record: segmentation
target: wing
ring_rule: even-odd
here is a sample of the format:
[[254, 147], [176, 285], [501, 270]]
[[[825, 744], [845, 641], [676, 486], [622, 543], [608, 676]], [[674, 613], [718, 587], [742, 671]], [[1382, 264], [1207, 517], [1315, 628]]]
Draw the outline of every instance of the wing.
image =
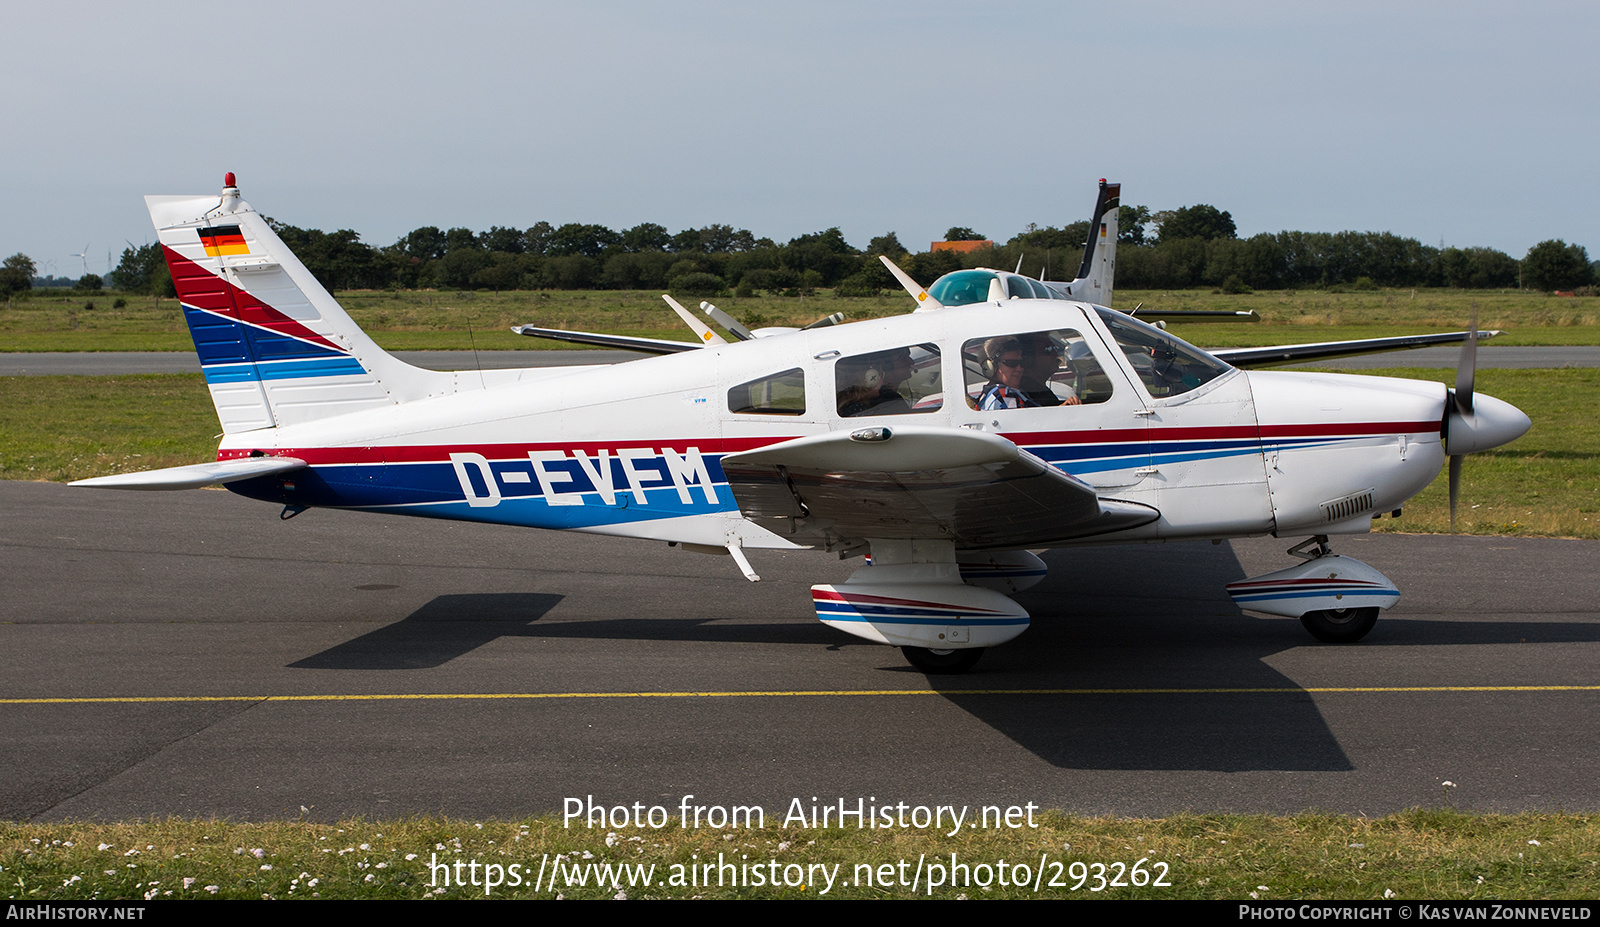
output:
[[965, 429], [898, 426], [866, 428], [802, 438], [722, 458], [721, 466], [743, 516], [788, 539], [831, 549], [843, 549], [868, 538], [950, 539], [961, 550], [1037, 547], [1134, 527], [1156, 520], [1160, 513], [1146, 505], [1097, 497], [1093, 488], [999, 436]]
[[[1235, 367], [1246, 368], [1266, 367], [1316, 360], [1330, 359], [1465, 342], [1470, 332], [1449, 333], [1249, 348], [1206, 349], [1211, 355]], [[1487, 331], [1479, 330], [1476, 335], [1481, 340], [1503, 334], [1500, 330]]]
[[1253, 310], [1144, 310], [1141, 305], [1126, 313], [1143, 321], [1154, 323], [1158, 321], [1169, 322], [1215, 322], [1260, 322], [1260, 316]]
[[171, 468], [120, 474], [74, 481], [68, 485], [85, 487], [141, 490], [173, 490], [197, 488], [297, 470], [308, 466], [303, 459], [285, 457], [252, 457]]
[[632, 336], [594, 333], [542, 328], [530, 325], [513, 326], [510, 331], [522, 335], [547, 338], [570, 342], [631, 350], [644, 353], [662, 355], [697, 350], [701, 345], [693, 343]]

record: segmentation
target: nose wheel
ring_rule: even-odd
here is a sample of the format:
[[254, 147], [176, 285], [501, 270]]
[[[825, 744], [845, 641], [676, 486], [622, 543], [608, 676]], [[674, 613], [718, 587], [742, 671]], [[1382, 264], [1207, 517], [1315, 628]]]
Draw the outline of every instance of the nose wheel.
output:
[[1357, 642], [1373, 629], [1381, 609], [1374, 607], [1366, 607], [1310, 611], [1300, 616], [1301, 623], [1312, 636], [1325, 643], [1343, 644]]

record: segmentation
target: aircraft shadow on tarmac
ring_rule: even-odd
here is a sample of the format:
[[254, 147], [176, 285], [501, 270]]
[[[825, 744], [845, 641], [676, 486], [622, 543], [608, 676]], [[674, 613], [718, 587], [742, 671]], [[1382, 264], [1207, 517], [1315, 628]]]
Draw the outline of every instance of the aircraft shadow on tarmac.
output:
[[[970, 694], [973, 689], [1293, 688], [1292, 683], [1261, 660], [1286, 646], [1283, 634], [1261, 634], [1263, 623], [1243, 616], [1220, 587], [1244, 574], [1228, 546], [1186, 545], [1151, 546], [1130, 557], [1126, 549], [1058, 551], [1047, 555], [1053, 573], [1041, 587], [1020, 597], [1036, 618], [1024, 641], [994, 651], [968, 676], [927, 678], [950, 702], [1052, 764], [1072, 768], [1239, 770], [1274, 769], [1348, 770], [1352, 767], [1309, 696], [1190, 695]], [[442, 595], [396, 622], [291, 664], [294, 668], [332, 670], [417, 669], [442, 665], [498, 638], [512, 635], [557, 638], [767, 643], [831, 648], [865, 646], [883, 652], [883, 673], [921, 676], [900, 661], [899, 652], [846, 638], [815, 621], [725, 622], [703, 619], [542, 620], [565, 596], [548, 592]]]
[[[1049, 552], [1050, 577], [1019, 598], [1035, 618], [1025, 638], [987, 654], [974, 673], [953, 677], [927, 677], [926, 683], [967, 713], [1055, 766], [1081, 769], [1238, 771], [1259, 770], [1350, 771], [1353, 767], [1309, 694], [1283, 693], [1298, 685], [1268, 665], [1267, 658], [1286, 649], [1314, 645], [1296, 620], [1251, 618], [1231, 603], [1222, 586], [1247, 574], [1229, 547], [1200, 544], [1147, 545], [1134, 553], [1125, 548], [1083, 548]], [[884, 655], [880, 670], [891, 678], [921, 675], [901, 662], [896, 651], [856, 641], [813, 621], [722, 622], [720, 611], [700, 619], [632, 618], [541, 621], [566, 596], [549, 592], [440, 595], [405, 618], [290, 665], [295, 668], [333, 670], [414, 669], [438, 667], [498, 638], [512, 636], [596, 640], [733, 642], [839, 648], [870, 647]], [[1386, 617], [1359, 648], [1536, 641], [1596, 641], [1600, 630], [1590, 623], [1450, 621]], [[1217, 692], [1243, 689], [1279, 692]]]

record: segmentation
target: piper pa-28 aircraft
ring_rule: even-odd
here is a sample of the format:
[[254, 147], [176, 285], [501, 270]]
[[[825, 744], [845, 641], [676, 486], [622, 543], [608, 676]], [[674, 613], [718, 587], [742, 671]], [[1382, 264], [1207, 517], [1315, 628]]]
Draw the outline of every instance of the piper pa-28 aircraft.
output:
[[701, 339], [697, 344], [564, 332], [555, 335], [650, 351], [661, 355], [614, 365], [434, 373], [389, 356], [362, 332], [241, 196], [230, 172], [220, 195], [146, 198], [224, 431], [215, 463], [81, 480], [75, 486], [168, 490], [212, 485], [283, 506], [283, 518], [316, 506], [629, 536], [730, 555], [750, 580], [758, 579], [745, 550], [809, 548], [868, 559], [846, 582], [811, 587], [817, 617], [838, 630], [899, 648], [924, 672], [960, 672], [1028, 627], [1029, 614], [1008, 596], [1041, 581], [1046, 564], [1031, 551], [1058, 546], [1253, 536], [1307, 537], [1289, 551], [1304, 562], [1226, 587], [1240, 607], [1299, 619], [1321, 641], [1356, 642], [1400, 593], [1377, 569], [1329, 550], [1328, 536], [1369, 531], [1372, 518], [1397, 510], [1450, 463], [1452, 509], [1462, 455], [1509, 443], [1531, 427], [1524, 413], [1471, 388], [1477, 330], [1430, 339], [1465, 342], [1457, 384], [1240, 368], [1416, 345], [1412, 338], [1207, 352], [1111, 308], [1119, 186], [1102, 182], [1081, 270], [1072, 283], [1050, 283], [992, 269], [954, 271], [924, 289], [889, 264], [918, 307], [899, 317], [820, 327], [749, 332], [723, 315], [732, 343], [674, 304]]

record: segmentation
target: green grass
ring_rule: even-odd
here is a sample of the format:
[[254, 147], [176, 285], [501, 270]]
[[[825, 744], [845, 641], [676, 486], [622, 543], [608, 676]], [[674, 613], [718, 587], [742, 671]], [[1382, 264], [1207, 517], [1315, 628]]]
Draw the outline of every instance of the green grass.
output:
[[214, 459], [220, 428], [203, 380], [199, 374], [86, 377], [0, 377], [0, 479], [68, 481], [98, 475], [189, 464]]
[[[198, 374], [97, 377], [14, 377], [0, 379], [0, 478], [66, 481], [107, 474], [199, 462], [213, 458], [219, 429], [202, 378]], [[1509, 446], [1469, 457], [1464, 466], [1458, 530], [1469, 534], [1500, 534], [1600, 538], [1600, 416], [1600, 369], [1487, 370], [1477, 373], [1477, 389], [1521, 407], [1535, 421], [1530, 433]], [[1407, 505], [1402, 518], [1375, 521], [1375, 530], [1424, 533], [1449, 531], [1447, 480], [1442, 476]], [[1453, 370], [1396, 369], [1360, 372], [1452, 382]]]
[[[1563, 298], [1523, 291], [1389, 290], [1368, 292], [1276, 291], [1234, 296], [1194, 289], [1189, 291], [1117, 291], [1117, 308], [1255, 310], [1263, 321], [1255, 324], [1173, 323], [1173, 332], [1205, 347], [1234, 347], [1463, 330], [1477, 310], [1481, 327], [1507, 330], [1494, 344], [1527, 345], [1600, 344], [1600, 297]], [[507, 329], [519, 324], [686, 339], [690, 337], [654, 291], [521, 291], [500, 293], [461, 291], [348, 291], [336, 295], [355, 320], [384, 347], [394, 349], [500, 350], [569, 348], [573, 346], [512, 335]], [[192, 351], [176, 301], [127, 295], [124, 309], [111, 309], [117, 294], [34, 294], [0, 307], [0, 351]], [[885, 291], [877, 297], [839, 298], [821, 290], [814, 298], [720, 297], [711, 301], [748, 325], [804, 325], [838, 310], [853, 320], [903, 314], [912, 304], [903, 293]]]
[[[564, 829], [559, 818], [472, 822], [433, 817], [383, 821], [244, 823], [172, 820], [135, 823], [0, 824], [0, 882], [9, 898], [35, 900], [230, 898], [551, 898], [682, 898], [1067, 898], [1441, 900], [1592, 898], [1600, 889], [1600, 816], [1555, 814], [1475, 815], [1446, 810], [1415, 810], [1376, 819], [1312, 813], [1291, 816], [1186, 814], [1154, 820], [1073, 817], [1045, 812], [1033, 828], [974, 830], [951, 836], [929, 830], [784, 829], [770, 813], [764, 829], [682, 829], [674, 819], [665, 828]], [[804, 886], [668, 886], [674, 870], [719, 857], [788, 874]], [[653, 865], [656, 885], [548, 885], [548, 860], [560, 853], [566, 865], [607, 864]], [[430, 861], [520, 867], [524, 885], [444, 887]], [[991, 885], [926, 885], [929, 862], [949, 868], [953, 853], [977, 882], [987, 873]], [[1107, 881], [1143, 860], [1143, 872], [1162, 872], [1170, 885], [1099, 885], [1093, 865], [1105, 865]], [[998, 862], [1037, 871], [1044, 868], [1040, 888], [999, 885]], [[838, 868], [831, 892], [817, 869], [803, 881], [800, 872], [816, 864]], [[531, 883], [544, 860], [547, 878], [536, 891]], [[920, 858], [925, 868], [915, 891], [909, 884]], [[893, 870], [892, 885], [877, 884], [877, 876]]]

